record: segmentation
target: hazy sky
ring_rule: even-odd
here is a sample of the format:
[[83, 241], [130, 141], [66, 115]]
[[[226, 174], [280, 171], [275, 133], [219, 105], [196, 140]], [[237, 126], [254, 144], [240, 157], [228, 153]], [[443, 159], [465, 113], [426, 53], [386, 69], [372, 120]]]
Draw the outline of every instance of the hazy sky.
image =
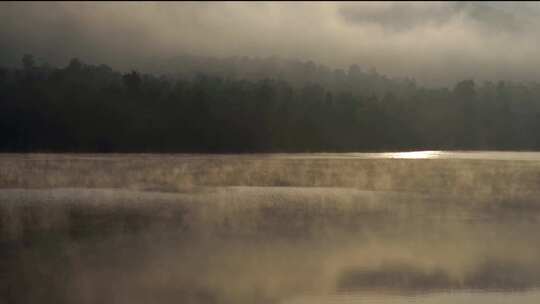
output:
[[334, 67], [346, 67], [354, 62], [365, 68], [376, 67], [379, 72], [393, 76], [412, 76], [424, 84], [443, 84], [465, 78], [485, 79], [540, 80], [540, 3], [486, 3], [420, 2], [398, 3], [385, 2], [339, 3], [334, 2], [294, 3], [279, 2], [257, 3], [239, 2], [213, 3], [160, 3], [156, 2], [136, 3], [16, 3], [1, 2], [0, 7], [0, 62], [18, 62], [22, 53], [29, 52], [61, 65], [72, 57], [78, 57], [87, 62], [108, 64], [116, 68], [127, 68], [149, 58], [165, 58], [184, 53], [217, 56], [273, 56], [310, 60]]

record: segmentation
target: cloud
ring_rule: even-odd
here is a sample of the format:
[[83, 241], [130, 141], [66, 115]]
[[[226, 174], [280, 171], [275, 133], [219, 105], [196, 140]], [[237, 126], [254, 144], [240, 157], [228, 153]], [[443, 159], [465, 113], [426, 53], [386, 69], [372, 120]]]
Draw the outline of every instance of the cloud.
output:
[[344, 67], [356, 63], [365, 68], [375, 66], [380, 72], [394, 76], [414, 76], [422, 83], [432, 85], [448, 84], [463, 78], [489, 79], [540, 80], [540, 74], [535, 67], [540, 61], [537, 51], [540, 47], [537, 37], [540, 29], [540, 3], [478, 3], [436, 2], [432, 3], [410, 2], [406, 3], [378, 2], [370, 3], [294, 2], [184, 2], [180, 3], [148, 2], [21, 3], [4, 1], [0, 6], [0, 63], [18, 63], [21, 54], [27, 52], [46, 58], [54, 64], [66, 63], [71, 57], [79, 57], [87, 62], [107, 63], [116, 68], [127, 69], [145, 61], [162, 59], [186, 53], [210, 56], [278, 56], [316, 61], [334, 67]]
[[489, 5], [482, 3], [452, 2], [432, 2], [428, 3], [416, 2], [386, 2], [384, 3], [367, 3], [360, 5], [353, 3], [347, 3], [340, 6], [338, 11], [341, 17], [350, 24], [362, 26], [374, 24], [391, 31], [411, 31], [421, 27], [441, 28], [459, 19], [465, 19], [472, 31], [482, 29], [487, 32], [517, 32], [523, 29], [529, 22], [525, 16], [516, 16], [516, 11], [509, 11], [499, 4], [495, 3]]
[[339, 7], [339, 14], [345, 21], [351, 24], [360, 26], [374, 24], [386, 29], [394, 31], [409, 31], [422, 26], [431, 26], [438, 27], [448, 22], [460, 12], [458, 5], [450, 5], [447, 3], [436, 2], [432, 3], [422, 3], [400, 2], [394, 3], [386, 2], [384, 3], [373, 3], [360, 5], [352, 3], [347, 3]]

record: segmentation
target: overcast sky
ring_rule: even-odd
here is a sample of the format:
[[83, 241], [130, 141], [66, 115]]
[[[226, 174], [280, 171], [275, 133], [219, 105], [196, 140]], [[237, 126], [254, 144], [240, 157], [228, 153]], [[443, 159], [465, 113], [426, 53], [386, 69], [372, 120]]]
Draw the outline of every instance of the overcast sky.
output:
[[294, 3], [279, 2], [269, 3], [230, 2], [222, 3], [156, 3], [15, 3], [1, 2], [0, 7], [0, 63], [18, 63], [22, 53], [31, 53], [57, 64], [62, 64], [72, 57], [78, 57], [87, 62], [108, 64], [116, 68], [125, 69], [149, 58], [165, 58], [185, 53], [214, 56], [276, 56], [314, 61], [333, 67], [346, 67], [356, 62], [363, 68], [376, 67], [379, 72], [392, 76], [413, 76], [421, 83], [432, 85], [454, 83], [457, 79], [473, 78], [479, 81], [504, 79], [540, 81], [540, 3], [486, 3], [420, 2], [398, 3], [385, 2], [339, 3], [334, 2]]

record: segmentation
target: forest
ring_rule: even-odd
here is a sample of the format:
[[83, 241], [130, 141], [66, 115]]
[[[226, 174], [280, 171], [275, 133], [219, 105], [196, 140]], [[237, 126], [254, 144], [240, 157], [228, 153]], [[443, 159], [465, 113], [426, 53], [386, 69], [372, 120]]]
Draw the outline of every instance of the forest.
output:
[[196, 57], [184, 57], [147, 71], [118, 72], [106, 65], [86, 64], [74, 57], [65, 67], [53, 67], [45, 63], [38, 63], [33, 55], [23, 55], [20, 67], [0, 67], [0, 152], [160, 152], [167, 153], [330, 152], [426, 150], [540, 150], [540, 84], [503, 81], [478, 83], [470, 79], [463, 80], [448, 88], [431, 88], [419, 85], [412, 79], [391, 78], [379, 74], [375, 69], [365, 70], [354, 64], [347, 69], [332, 69], [309, 62], [271, 58], [231, 58], [222, 60]]

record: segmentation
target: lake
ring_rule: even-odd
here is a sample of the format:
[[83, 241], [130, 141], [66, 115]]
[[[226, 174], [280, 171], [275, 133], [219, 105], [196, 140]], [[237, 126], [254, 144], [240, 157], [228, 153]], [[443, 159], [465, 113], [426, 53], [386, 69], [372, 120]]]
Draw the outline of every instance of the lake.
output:
[[245, 155], [137, 154], [0, 154], [0, 302], [6, 303], [330, 303], [540, 303], [540, 181], [540, 152], [472, 152], [416, 151], [395, 153], [255, 154]]

